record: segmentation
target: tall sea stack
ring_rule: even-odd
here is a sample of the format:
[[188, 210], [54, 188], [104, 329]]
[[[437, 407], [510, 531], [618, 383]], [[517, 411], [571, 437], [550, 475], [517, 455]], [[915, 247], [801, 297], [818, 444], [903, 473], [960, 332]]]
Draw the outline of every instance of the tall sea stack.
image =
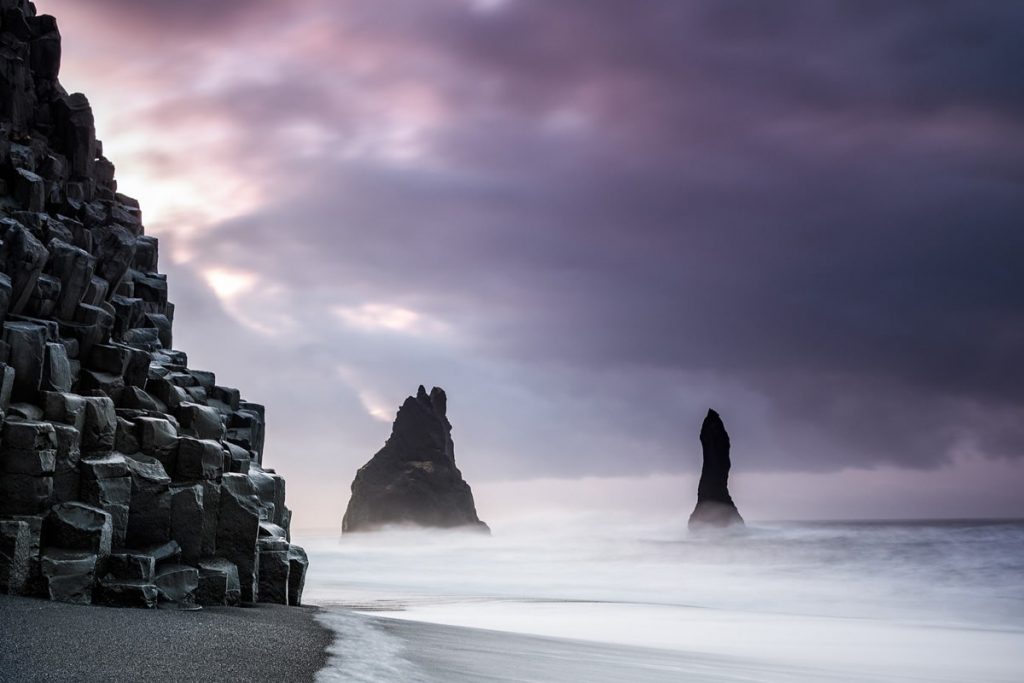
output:
[[391, 525], [410, 525], [441, 528], [467, 527], [487, 532], [488, 528], [477, 516], [472, 492], [456, 465], [450, 423], [447, 418], [447, 399], [444, 390], [434, 387], [429, 394], [420, 386], [416, 396], [407, 398], [398, 412], [391, 435], [381, 450], [358, 471], [351, 487], [352, 493], [342, 524], [343, 532], [368, 531]]
[[0, 377], [0, 593], [31, 595], [60, 601], [138, 607], [224, 605], [262, 601], [299, 604], [307, 563], [302, 549], [289, 543], [290, 512], [285, 506], [285, 481], [271, 470], [262, 469], [266, 415], [263, 406], [243, 400], [239, 390], [219, 384], [213, 373], [189, 368], [186, 354], [171, 345], [175, 306], [168, 301], [168, 278], [158, 270], [158, 240], [145, 234], [139, 202], [119, 192], [114, 167], [96, 138], [93, 111], [84, 94], [68, 94], [58, 81], [62, 39], [53, 16], [37, 16], [34, 4], [25, 0], [0, 0]]
[[689, 528], [694, 529], [705, 527], [726, 527], [736, 525], [743, 525], [743, 521], [728, 491], [728, 477], [731, 465], [730, 456], [730, 439], [719, 414], [713, 410], [709, 410], [703, 422], [700, 433], [700, 440], [703, 452], [703, 466], [698, 488], [698, 498], [696, 506], [689, 519]]

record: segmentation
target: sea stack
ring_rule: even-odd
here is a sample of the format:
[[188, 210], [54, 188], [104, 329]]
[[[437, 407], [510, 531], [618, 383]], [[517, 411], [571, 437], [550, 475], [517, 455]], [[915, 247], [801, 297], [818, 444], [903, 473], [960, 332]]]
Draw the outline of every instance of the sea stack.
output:
[[719, 414], [713, 410], [709, 410], [703, 422], [700, 433], [700, 440], [703, 452], [703, 466], [698, 488], [698, 498], [696, 506], [689, 519], [689, 528], [694, 529], [713, 527], [719, 528], [740, 525], [744, 523], [728, 491], [728, 477], [731, 465], [730, 456], [730, 439]]
[[342, 524], [343, 533], [374, 530], [389, 525], [414, 525], [423, 527], [450, 528], [464, 527], [489, 532], [488, 527], [477, 516], [472, 492], [456, 465], [450, 423], [447, 418], [447, 399], [444, 390], [435, 386], [429, 394], [421, 385], [415, 397], [408, 397], [399, 410], [390, 436], [382, 449], [358, 471], [351, 487], [352, 493]]
[[244, 400], [239, 390], [219, 383], [213, 372], [191, 368], [186, 353], [173, 345], [174, 304], [168, 300], [169, 283], [159, 268], [158, 239], [145, 233], [140, 202], [120, 192], [113, 167], [96, 135], [93, 111], [85, 94], [68, 94], [58, 81], [62, 39], [54, 17], [40, 14], [29, 0], [0, 0], [0, 399], [0, 593], [42, 597], [55, 601], [143, 608], [271, 602], [299, 605], [307, 564], [302, 548], [290, 544], [284, 478], [263, 466], [265, 415], [264, 406]]

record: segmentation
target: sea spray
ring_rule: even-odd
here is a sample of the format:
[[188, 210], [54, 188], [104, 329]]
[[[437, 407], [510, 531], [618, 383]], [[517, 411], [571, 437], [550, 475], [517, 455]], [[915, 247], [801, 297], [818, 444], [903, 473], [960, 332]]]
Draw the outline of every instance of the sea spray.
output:
[[1013, 681], [1024, 668], [1024, 524], [992, 522], [753, 524], [744, 531], [719, 536], [689, 535], [677, 521], [644, 523], [589, 519], [537, 526], [499, 525], [492, 539], [473, 534], [390, 531], [339, 540], [335, 537], [303, 538], [321, 569], [311, 578], [308, 593], [313, 602], [370, 613], [379, 625], [385, 617], [635, 648], [636, 667], [644, 668], [643, 648], [716, 658], [725, 673], [729, 666], [788, 672], [789, 680], [815, 680], [798, 674], [809, 666], [821, 680], [841, 680], [854, 673], [862, 680], [932, 680]]

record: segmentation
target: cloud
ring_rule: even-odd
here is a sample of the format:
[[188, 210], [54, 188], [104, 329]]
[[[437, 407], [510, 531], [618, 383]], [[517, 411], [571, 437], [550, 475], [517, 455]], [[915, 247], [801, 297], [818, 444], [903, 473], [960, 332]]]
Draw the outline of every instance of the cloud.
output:
[[[206, 357], [241, 371], [244, 359], [260, 369], [252, 383], [278, 403], [279, 426], [312, 462], [358, 465], [382, 442], [379, 421], [421, 382], [448, 387], [463, 468], [484, 479], [693, 472], [699, 419], [710, 404], [723, 411], [745, 467], [762, 471], [824, 472], [886, 466], [936, 469], [958, 458], [1018, 458], [1024, 455], [1024, 384], [1016, 367], [1024, 343], [1023, 118], [1024, 9], [1011, 3], [776, 2], [569, 1], [329, 3], [134, 3], [92, 2], [91, 29], [114, 36], [126, 20], [188, 32], [190, 47], [175, 71], [140, 64], [138, 92], [105, 94], [131, 113], [108, 139], [139, 139], [121, 168], [142, 190], [169, 182], [186, 191], [144, 204], [182, 269], [205, 275], [243, 329], [233, 359], [200, 333], [188, 336]], [[177, 325], [198, 331], [224, 311], [181, 306]], [[130, 62], [141, 47], [109, 40], [101, 52], [117, 63]], [[191, 206], [188, 222], [172, 219], [175, 204]]]

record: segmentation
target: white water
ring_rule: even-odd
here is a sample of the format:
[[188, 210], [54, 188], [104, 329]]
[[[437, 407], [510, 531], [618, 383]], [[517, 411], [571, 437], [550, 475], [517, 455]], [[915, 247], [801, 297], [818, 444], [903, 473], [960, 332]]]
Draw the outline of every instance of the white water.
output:
[[689, 535], [681, 524], [617, 524], [563, 521], [498, 527], [493, 537], [456, 533], [398, 531], [344, 537], [304, 537], [311, 561], [306, 600], [329, 608], [325, 618], [341, 635], [324, 680], [367, 681], [903, 681], [1024, 682], [1024, 524], [966, 523], [808, 524], [751, 525], [745, 532], [711, 537]]

